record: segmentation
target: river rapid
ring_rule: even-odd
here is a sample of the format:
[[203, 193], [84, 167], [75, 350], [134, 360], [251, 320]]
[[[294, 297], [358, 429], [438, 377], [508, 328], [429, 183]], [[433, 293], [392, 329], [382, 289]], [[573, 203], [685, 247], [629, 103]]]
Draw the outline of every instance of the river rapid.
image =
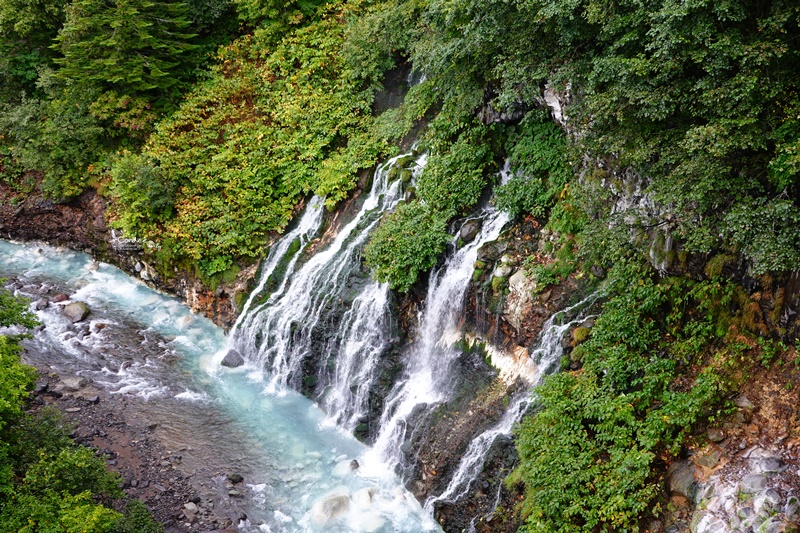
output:
[[[27, 345], [29, 361], [40, 368], [49, 368], [63, 376], [83, 376], [105, 393], [141, 399], [142, 415], [159, 428], [159, 437], [182, 451], [183, 467], [200, 475], [236, 471], [246, 478], [237, 500], [248, 518], [237, 525], [242, 532], [362, 531], [367, 532], [421, 532], [441, 530], [389, 469], [356, 467], [370, 451], [345, 431], [326, 423], [325, 413], [311, 401], [287, 387], [276, 387], [268, 373], [219, 366], [229, 346], [223, 331], [208, 320], [193, 313], [177, 299], [157, 292], [110, 265], [96, 262], [86, 254], [35, 244], [22, 244], [0, 241], [0, 277], [14, 279], [17, 292], [32, 299], [32, 305], [43, 325]], [[62, 315], [63, 306], [74, 301], [87, 302], [92, 312], [85, 321], [73, 324]], [[64, 293], [70, 299], [54, 304], [55, 295]]]

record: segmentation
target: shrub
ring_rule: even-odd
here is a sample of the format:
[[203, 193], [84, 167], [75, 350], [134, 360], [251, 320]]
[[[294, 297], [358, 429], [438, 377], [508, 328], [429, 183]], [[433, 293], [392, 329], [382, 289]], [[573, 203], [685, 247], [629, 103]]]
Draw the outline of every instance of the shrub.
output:
[[386, 216], [378, 228], [373, 234], [365, 250], [366, 263], [371, 267], [376, 278], [383, 282], [389, 282], [390, 287], [401, 292], [407, 292], [417, 279], [420, 273], [426, 271], [435, 265], [446, 244], [451, 238], [446, 231], [446, 221], [426, 204], [415, 201], [400, 206], [396, 211]]

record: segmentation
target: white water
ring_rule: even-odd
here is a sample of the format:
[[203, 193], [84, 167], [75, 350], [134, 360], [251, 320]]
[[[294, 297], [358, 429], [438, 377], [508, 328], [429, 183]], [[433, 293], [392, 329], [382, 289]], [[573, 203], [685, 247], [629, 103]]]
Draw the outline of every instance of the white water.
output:
[[[264, 289], [266, 284], [294, 242], [299, 239], [299, 246], [289, 261], [285, 271], [291, 272], [310, 239], [317, 233], [320, 227], [324, 210], [324, 199], [315, 195], [310, 201], [303, 215], [295, 228], [280, 238], [271, 248], [267, 256], [263, 261], [261, 267], [261, 274], [258, 285], [251, 293], [241, 311], [230, 333], [230, 337], [235, 337], [241, 322], [249, 312], [254, 300]], [[287, 277], [285, 275], [280, 286], [270, 295], [270, 299], [276, 298], [284, 291]]]
[[[329, 423], [352, 432], [367, 413], [369, 392], [375, 379], [380, 356], [386, 350], [391, 334], [388, 285], [369, 280], [361, 271], [360, 253], [370, 233], [378, 223], [382, 214], [396, 207], [403, 195], [400, 180], [389, 183], [389, 171], [405, 154], [391, 159], [377, 169], [370, 192], [356, 216], [342, 228], [326, 248], [318, 252], [297, 270], [287, 269], [282, 284], [286, 290], [272, 296], [263, 306], [244, 315], [232, 336], [233, 344], [244, 356], [253, 375], [259, 374], [270, 383], [270, 390], [279, 391], [288, 386], [299, 390], [309, 375], [303, 365], [312, 357], [324, 362], [314, 385], [315, 395], [329, 417]], [[415, 174], [424, 167], [425, 160], [424, 155], [416, 161]]]
[[[325, 414], [300, 394], [287, 389], [266, 390], [262, 381], [249, 379], [246, 373], [219, 368], [219, 360], [227, 349], [223, 331], [204, 318], [194, 315], [176, 299], [159, 294], [110, 265], [93, 263], [88, 256], [40, 245], [21, 245], [0, 241], [0, 276], [17, 276], [24, 285], [21, 292], [33, 295], [62, 292], [91, 305], [91, 323], [72, 325], [62, 316], [57, 303], [38, 313], [47, 328], [37, 334], [30, 351], [32, 359], [65, 375], [84, 375], [109, 392], [152, 399], [144, 404], [161, 431], [184, 444], [184, 464], [211, 464], [208, 468], [235, 468], [247, 474], [243, 503], [250, 521], [240, 524], [240, 531], [308, 532], [321, 530], [312, 520], [313, 506], [333, 492], [352, 496], [348, 511], [325, 526], [324, 531], [422, 532], [438, 530], [386, 466], [379, 475], [370, 475], [361, 468], [352, 473], [347, 466], [354, 457], [360, 461], [367, 448], [342, 431], [324, 426]], [[375, 492], [371, 498], [364, 497], [370, 489]]]
[[[412, 417], [431, 412], [437, 405], [447, 401], [453, 388], [451, 366], [462, 353], [451, 346], [460, 336], [458, 324], [461, 318], [466, 291], [471, 280], [478, 251], [483, 244], [497, 239], [503, 227], [508, 221], [508, 216], [489, 205], [480, 216], [484, 221], [480, 231], [474, 240], [462, 247], [445, 261], [444, 265], [431, 274], [424, 310], [420, 319], [420, 326], [415, 343], [405, 361], [405, 369], [402, 378], [395, 384], [386, 400], [379, 426], [380, 430], [372, 448], [368, 453], [366, 467], [374, 472], [388, 464], [399, 471], [404, 463], [404, 453], [399, 444], [407, 442], [413, 424]], [[503, 173], [504, 182], [509, 181], [508, 163]]]
[[[531, 387], [515, 396], [510, 403], [502, 418], [492, 427], [480, 434], [471, 441], [448, 485], [440, 495], [429, 497], [424, 506], [427, 513], [433, 515], [436, 502], [457, 502], [468, 494], [472, 484], [483, 469], [488, 452], [497, 439], [503, 436], [510, 436], [513, 429], [521, 420], [532, 400], [533, 388], [541, 383], [545, 376], [550, 373], [559, 362], [564, 352], [562, 341], [565, 333], [571, 328], [587, 319], [583, 312], [598, 298], [595, 294], [568, 308], [557, 312], [543, 324], [541, 336], [537, 348], [530, 354], [536, 364], [536, 370]], [[564, 320], [575, 312], [579, 313], [575, 318]]]

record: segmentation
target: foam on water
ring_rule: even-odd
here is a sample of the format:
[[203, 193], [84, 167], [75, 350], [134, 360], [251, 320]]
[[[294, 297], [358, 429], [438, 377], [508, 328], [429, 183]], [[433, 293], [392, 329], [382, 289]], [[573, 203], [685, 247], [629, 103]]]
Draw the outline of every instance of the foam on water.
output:
[[[301, 394], [280, 387], [268, 394], [264, 375], [219, 368], [217, 364], [228, 345], [222, 330], [204, 318], [193, 314], [175, 299], [156, 292], [107, 264], [94, 265], [87, 255], [39, 245], [23, 245], [0, 241], [0, 276], [17, 277], [25, 286], [19, 291], [36, 297], [46, 283], [72, 295], [71, 299], [85, 301], [92, 309], [92, 322], [85, 328], [83, 340], [73, 336], [76, 327], [64, 319], [57, 304], [37, 313], [47, 327], [37, 334], [32, 357], [49, 357], [43, 362], [68, 374], [87, 375], [110, 392], [157, 399], [152, 408], [160, 408], [169, 416], [197, 417], [201, 426], [210, 418], [225, 430], [204, 445], [219, 446], [219, 454], [224, 455], [235, 431], [237, 449], [246, 450], [240, 460], [255, 482], [246, 495], [250, 524], [243, 524], [240, 531], [315, 531], [311, 510], [329, 491], [341, 485], [353, 496], [366, 489], [375, 491], [370, 502], [358, 496], [349, 503], [347, 512], [325, 524], [325, 531], [425, 532], [439, 530], [424, 514], [419, 504], [385, 468], [381, 475], [369, 475], [360, 468], [340, 476], [334, 475], [338, 458], [361, 460], [367, 448], [339, 429], [324, 426], [325, 413]], [[186, 432], [177, 430], [181, 438], [192, 438]]]

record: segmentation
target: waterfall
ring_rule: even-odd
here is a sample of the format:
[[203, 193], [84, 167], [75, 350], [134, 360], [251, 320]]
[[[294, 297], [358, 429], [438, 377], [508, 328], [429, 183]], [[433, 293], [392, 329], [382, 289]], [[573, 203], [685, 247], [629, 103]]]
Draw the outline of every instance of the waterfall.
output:
[[[531, 358], [536, 362], [536, 369], [533, 381], [528, 388], [514, 397], [499, 422], [476, 437], [471, 441], [447, 487], [439, 496], [430, 497], [425, 503], [425, 511], [432, 515], [437, 502], [457, 502], [469, 493], [470, 487], [482, 470], [489, 450], [499, 437], [510, 435], [514, 427], [522, 418], [532, 400], [532, 389], [542, 381], [545, 376], [552, 372], [564, 353], [562, 341], [565, 333], [574, 326], [586, 320], [585, 311], [589, 309], [598, 297], [595, 293], [574, 305], [555, 313], [544, 323], [537, 348], [532, 351]], [[574, 317], [568, 318], [576, 313]]]
[[[235, 338], [242, 321], [249, 312], [252, 305], [257, 296], [260, 295], [277, 268], [281, 263], [294, 243], [298, 243], [285, 270], [290, 273], [308, 242], [319, 230], [324, 209], [324, 199], [314, 195], [309, 203], [297, 226], [279, 239], [271, 248], [261, 267], [261, 275], [257, 286], [251, 293], [243, 307], [234, 325], [231, 330], [230, 337]], [[278, 297], [283, 291], [288, 277], [283, 276], [279, 287], [270, 295], [270, 299]]]
[[[425, 305], [415, 343], [407, 354], [403, 376], [394, 386], [387, 397], [379, 425], [380, 429], [375, 442], [365, 458], [367, 468], [385, 468], [386, 463], [396, 470], [404, 465], [404, 454], [400, 444], [407, 442], [414, 419], [419, 414], [430, 414], [436, 406], [448, 400], [450, 392], [453, 388], [451, 366], [462, 353], [450, 345], [460, 336], [458, 325], [461, 318], [466, 291], [471, 281], [478, 250], [483, 244], [497, 239], [503, 227], [508, 221], [508, 216], [489, 205], [482, 211], [481, 216], [484, 222], [480, 231], [473, 241], [463, 246], [445, 261], [444, 265], [431, 274]], [[501, 177], [507, 182], [510, 174], [507, 163]]]
[[[380, 355], [385, 351], [392, 336], [388, 284], [372, 281], [362, 270], [360, 256], [364, 244], [384, 213], [394, 208], [402, 199], [403, 193], [401, 180], [390, 181], [390, 170], [399, 162], [409, 160], [409, 153], [391, 159], [376, 170], [371, 189], [360, 210], [351, 221], [342, 228], [328, 246], [314, 255], [298, 269], [286, 268], [279, 290], [262, 305], [244, 315], [234, 332], [233, 343], [252, 367], [269, 371], [271, 391], [285, 387], [313, 389], [314, 395], [328, 414], [330, 422], [352, 432], [367, 413], [370, 388], [376, 377]], [[425, 165], [425, 155], [414, 161], [413, 174], [418, 174]], [[312, 358], [312, 371], [317, 375], [310, 375], [306, 366]]]

